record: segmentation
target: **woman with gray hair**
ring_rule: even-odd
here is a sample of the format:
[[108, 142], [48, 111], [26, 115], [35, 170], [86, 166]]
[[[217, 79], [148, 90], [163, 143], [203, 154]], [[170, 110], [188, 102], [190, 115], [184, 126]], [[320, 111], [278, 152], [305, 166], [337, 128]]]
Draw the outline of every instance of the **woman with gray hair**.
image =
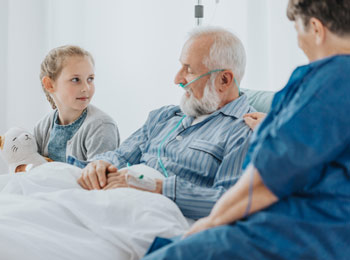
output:
[[[350, 118], [347, 113], [350, 109], [350, 0], [289, 0], [287, 11], [288, 18], [294, 22], [298, 37], [298, 44], [311, 62], [307, 65], [298, 67], [293, 73], [285, 88], [275, 95], [270, 112], [253, 136], [246, 160], [247, 166], [242, 178], [219, 199], [208, 217], [203, 218], [196, 222], [182, 240], [170, 244], [149, 255], [144, 259], [342, 259], [349, 259], [350, 253], [349, 243], [350, 239], [350, 133], [348, 129], [350, 125]], [[152, 251], [172, 241], [156, 239], [150, 250]]]

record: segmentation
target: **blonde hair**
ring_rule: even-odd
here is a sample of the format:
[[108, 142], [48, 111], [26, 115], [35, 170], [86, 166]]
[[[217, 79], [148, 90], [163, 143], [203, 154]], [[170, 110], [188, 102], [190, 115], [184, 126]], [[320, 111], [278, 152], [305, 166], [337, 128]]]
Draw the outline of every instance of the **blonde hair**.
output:
[[42, 87], [47, 99], [51, 105], [53, 109], [56, 109], [56, 105], [53, 99], [50, 94], [45, 88], [43, 84], [42, 79], [46, 76], [50, 78], [51, 80], [55, 81], [60, 74], [65, 64], [66, 59], [74, 56], [89, 57], [94, 66], [94, 60], [92, 56], [89, 52], [78, 46], [68, 45], [64, 46], [58, 47], [53, 49], [47, 54], [45, 58], [41, 64], [40, 75], [40, 79]]

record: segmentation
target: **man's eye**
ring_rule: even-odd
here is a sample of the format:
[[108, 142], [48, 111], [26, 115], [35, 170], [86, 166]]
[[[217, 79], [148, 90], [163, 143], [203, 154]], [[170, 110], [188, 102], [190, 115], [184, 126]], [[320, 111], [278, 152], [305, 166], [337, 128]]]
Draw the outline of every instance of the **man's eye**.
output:
[[74, 82], [79, 82], [79, 78], [75, 77], [77, 78], [72, 78], [71, 81]]
[[193, 74], [193, 72], [191, 68], [190, 67], [186, 67], [186, 72], [189, 74]]

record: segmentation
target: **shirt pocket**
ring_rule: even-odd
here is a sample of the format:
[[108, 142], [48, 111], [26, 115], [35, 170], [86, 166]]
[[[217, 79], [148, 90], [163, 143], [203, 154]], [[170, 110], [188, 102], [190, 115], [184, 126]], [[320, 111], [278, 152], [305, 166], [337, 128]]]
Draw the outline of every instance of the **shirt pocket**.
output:
[[220, 145], [214, 144], [208, 141], [204, 140], [196, 139], [198, 140], [193, 140], [189, 146], [190, 149], [196, 150], [212, 156], [216, 158], [217, 160], [221, 162], [223, 158], [224, 150], [224, 148]]

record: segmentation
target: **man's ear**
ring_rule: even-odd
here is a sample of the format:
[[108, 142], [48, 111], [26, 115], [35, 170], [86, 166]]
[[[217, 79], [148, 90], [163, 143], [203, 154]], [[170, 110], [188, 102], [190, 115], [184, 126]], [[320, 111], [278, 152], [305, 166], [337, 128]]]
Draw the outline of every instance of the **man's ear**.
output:
[[53, 80], [47, 76], [44, 76], [42, 79], [42, 83], [44, 87], [47, 92], [52, 93], [54, 92], [54, 89]]
[[323, 25], [321, 21], [316, 18], [312, 17], [311, 19], [310, 17], [309, 26], [310, 26], [309, 30], [311, 29], [313, 33], [315, 38], [315, 42], [317, 45], [321, 45], [324, 42], [325, 38], [325, 33], [326, 33], [325, 29], [326, 29], [324, 25]]
[[233, 81], [234, 77], [233, 73], [231, 71], [227, 70], [228, 71], [223, 71], [220, 76], [220, 85], [219, 90], [220, 92], [224, 92], [228, 89], [227, 88], [231, 86]]

